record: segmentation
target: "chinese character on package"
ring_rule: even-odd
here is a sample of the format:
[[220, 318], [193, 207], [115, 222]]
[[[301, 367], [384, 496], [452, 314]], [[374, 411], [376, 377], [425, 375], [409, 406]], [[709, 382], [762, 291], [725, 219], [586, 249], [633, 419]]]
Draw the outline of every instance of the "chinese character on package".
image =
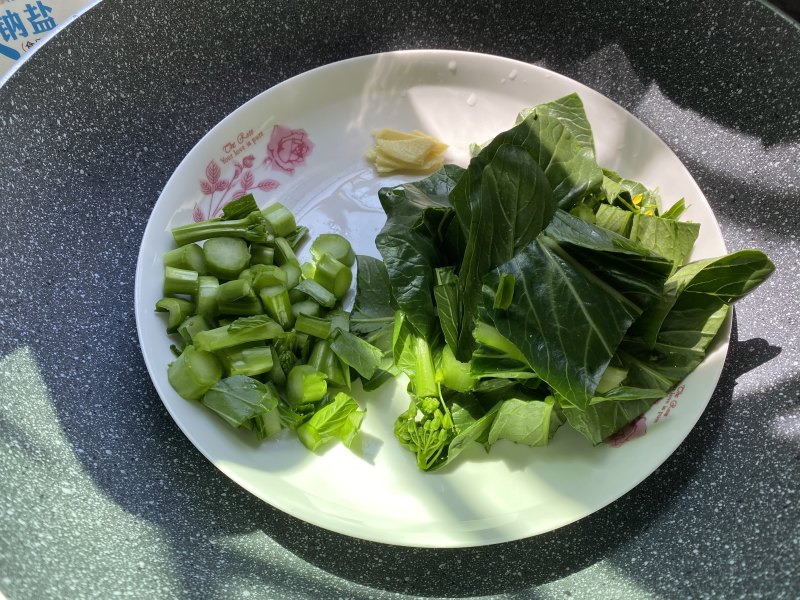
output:
[[36, 43], [50, 35], [57, 26], [81, 10], [91, 0], [0, 0], [0, 77], [28, 52], [33, 48]]

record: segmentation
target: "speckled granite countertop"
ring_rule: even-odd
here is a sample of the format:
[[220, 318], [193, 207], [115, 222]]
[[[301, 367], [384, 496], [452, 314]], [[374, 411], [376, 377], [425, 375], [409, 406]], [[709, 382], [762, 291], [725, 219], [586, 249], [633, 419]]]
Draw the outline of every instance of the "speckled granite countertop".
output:
[[[220, 0], [202, 7], [188, 0], [104, 1], [37, 51], [0, 91], [0, 591], [13, 600], [55, 598], [398, 598], [410, 596], [528, 598], [800, 598], [800, 360], [798, 356], [800, 187], [800, 30], [758, 2], [462, 2], [338, 2], [261, 2]], [[461, 550], [414, 550], [353, 540], [300, 522], [251, 497], [213, 468], [174, 425], [150, 383], [137, 343], [132, 302], [136, 253], [149, 212], [174, 167], [205, 132], [248, 98], [294, 74], [347, 57], [397, 48], [453, 48], [498, 54], [546, 66], [593, 87], [626, 107], [659, 134], [689, 167], [717, 214], [730, 250], [753, 246], [767, 251], [779, 268], [767, 285], [738, 306], [730, 354], [718, 389], [697, 426], [673, 456], [645, 482], [613, 504], [579, 523], [536, 538], [496, 546]]]

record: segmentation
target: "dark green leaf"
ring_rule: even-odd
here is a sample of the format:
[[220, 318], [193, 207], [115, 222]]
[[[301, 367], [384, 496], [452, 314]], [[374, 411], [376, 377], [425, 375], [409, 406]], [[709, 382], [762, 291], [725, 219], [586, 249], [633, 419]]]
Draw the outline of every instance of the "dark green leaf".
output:
[[563, 211], [557, 211], [546, 231], [547, 236], [557, 241], [566, 251], [595, 275], [610, 285], [642, 309], [651, 305], [661, 298], [665, 282], [672, 271], [673, 265], [669, 259], [656, 255], [648, 249], [622, 236], [598, 226], [590, 224]]
[[518, 117], [517, 124], [525, 119], [532, 111], [536, 111], [539, 115], [547, 115], [558, 119], [574, 136], [577, 141], [582, 147], [590, 149], [594, 155], [595, 150], [592, 130], [580, 98], [577, 94], [573, 93], [553, 101], [539, 105], [529, 111], [522, 111]]
[[[451, 193], [450, 200], [466, 238], [466, 245], [460, 271], [460, 286], [462, 309], [459, 344], [455, 350], [459, 360], [467, 360], [473, 348], [471, 332], [480, 298], [481, 279], [488, 270], [511, 258], [515, 252], [532, 240], [549, 221], [556, 205], [568, 210], [582, 198], [598, 192], [602, 178], [602, 172], [595, 162], [593, 147], [587, 143], [587, 137], [581, 133], [589, 124], [580, 120], [580, 100], [576, 97], [556, 100], [549, 108], [535, 109], [516, 126], [494, 138], [470, 163], [467, 172], [458, 182]], [[565, 118], [566, 126], [555, 114]]]
[[599, 190], [602, 179], [602, 172], [595, 162], [593, 150], [581, 144], [569, 129], [558, 119], [550, 115], [534, 112], [521, 123], [510, 130], [497, 136], [481, 153], [476, 159], [489, 162], [501, 145], [506, 144], [523, 147], [528, 150], [545, 173], [552, 189], [555, 201], [560, 208], [569, 209], [580, 199]]
[[480, 198], [470, 200], [473, 207], [479, 202], [486, 205], [480, 216], [487, 219], [470, 224], [470, 242], [475, 238], [473, 250], [482, 253], [490, 252], [490, 265], [498, 265], [512, 257], [516, 251], [531, 242], [551, 220], [555, 209], [552, 191], [543, 171], [525, 148], [504, 144], [498, 148], [492, 160], [482, 170], [479, 190]]
[[378, 348], [349, 332], [337, 329], [333, 335], [330, 347], [340, 360], [353, 369], [366, 379], [371, 379], [377, 369], [390, 367], [384, 362], [384, 353]]
[[[399, 371], [395, 368], [393, 366], [391, 370], [376, 370], [371, 379], [362, 381], [362, 388], [366, 391], [373, 391], [381, 387], [382, 385], [396, 377]], [[389, 357], [390, 363], [392, 359]]]
[[[459, 326], [459, 343], [454, 349], [461, 360], [467, 360], [472, 348], [471, 333], [480, 298], [481, 279], [488, 270], [508, 260], [520, 249], [532, 241], [549, 222], [555, 209], [553, 195], [544, 173], [526, 148], [503, 143], [496, 150], [486, 165], [479, 160], [483, 153], [471, 162], [466, 175], [461, 181], [467, 181], [463, 188], [454, 190], [452, 200], [454, 207], [466, 204], [470, 206], [467, 244], [459, 276], [462, 321]], [[469, 194], [466, 198], [458, 196], [459, 191]]]
[[[538, 376], [575, 406], [582, 407], [588, 406], [598, 382], [627, 330], [638, 313], [637, 309], [621, 295], [571, 260], [555, 242], [543, 235], [509, 261], [488, 274], [485, 280], [481, 318], [519, 348]], [[507, 311], [493, 311], [494, 294], [500, 275], [510, 272], [516, 279], [514, 301]]]
[[385, 265], [381, 260], [366, 255], [357, 255], [357, 290], [350, 319], [350, 329], [355, 333], [369, 338], [370, 342], [385, 351], [390, 349], [392, 332], [396, 307], [391, 294], [391, 287]]
[[437, 268], [437, 280], [439, 284], [434, 287], [434, 297], [440, 325], [446, 342], [451, 348], [455, 348], [458, 342], [461, 313], [458, 279], [450, 270], [445, 277], [439, 275], [445, 270]]
[[[658, 303], [643, 314], [637, 321], [634, 328], [636, 335], [651, 348], [656, 344], [657, 337], [665, 321], [672, 312], [671, 319], [679, 323], [684, 320], [679, 307], [676, 311], [676, 305], [683, 294], [688, 294], [686, 310], [692, 310], [695, 314], [705, 301], [706, 305], [704, 317], [692, 317], [695, 323], [702, 322], [719, 310], [719, 303], [731, 303], [741, 299], [766, 280], [774, 270], [774, 265], [762, 252], [755, 250], [742, 250], [725, 256], [697, 261], [682, 267], [669, 278], [665, 285], [662, 297]], [[694, 293], [706, 298], [696, 298], [692, 300]], [[681, 325], [671, 325], [669, 329], [675, 329]]]
[[447, 266], [443, 250], [444, 244], [438, 227], [443, 223], [435, 223], [436, 219], [444, 220], [450, 210], [448, 195], [463, 169], [447, 164], [438, 172], [423, 180], [393, 188], [384, 188], [378, 193], [381, 203], [387, 215], [387, 222], [376, 238], [376, 243], [385, 263], [393, 297], [397, 304], [420, 334], [428, 338], [435, 326], [433, 292], [435, 267]]
[[604, 394], [596, 396], [592, 399], [590, 406], [604, 402], [618, 401], [657, 400], [662, 398], [665, 392], [661, 389], [656, 389], [642, 388], [627, 386], [620, 386], [610, 390]]
[[459, 292], [457, 284], [446, 284], [434, 286], [434, 296], [441, 328], [447, 344], [453, 347], [457, 347], [459, 336], [460, 310], [459, 301]]
[[717, 334], [729, 311], [729, 306], [714, 298], [693, 294], [681, 298], [663, 324], [655, 343], [652, 347], [644, 343], [641, 338], [629, 337], [622, 343], [620, 356], [626, 366], [631, 370], [629, 378], [632, 384], [643, 387], [659, 388], [665, 390], [680, 382], [703, 361], [708, 347]]

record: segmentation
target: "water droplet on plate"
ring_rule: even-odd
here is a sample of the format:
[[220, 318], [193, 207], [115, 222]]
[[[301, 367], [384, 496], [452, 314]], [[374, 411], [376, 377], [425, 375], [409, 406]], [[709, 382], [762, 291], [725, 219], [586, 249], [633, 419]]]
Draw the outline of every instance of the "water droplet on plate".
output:
[[448, 69], [451, 74], [455, 74], [457, 70], [457, 64], [455, 60], [451, 60], [448, 64]]
[[477, 98], [475, 94], [471, 93], [467, 99], [466, 101], [469, 106], [475, 106], [477, 102]]
[[506, 82], [506, 78], [501, 78], [500, 82], [501, 84], [505, 84]]
[[508, 78], [513, 81], [514, 80], [515, 80], [518, 74], [518, 73], [517, 69], [514, 69], [509, 73]]

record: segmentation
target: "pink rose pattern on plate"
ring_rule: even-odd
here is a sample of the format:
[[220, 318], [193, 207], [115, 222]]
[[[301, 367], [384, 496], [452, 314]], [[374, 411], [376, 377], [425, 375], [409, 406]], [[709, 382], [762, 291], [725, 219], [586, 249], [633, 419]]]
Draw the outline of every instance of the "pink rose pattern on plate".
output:
[[[617, 448], [629, 441], [636, 439], [645, 435], [647, 431], [647, 420], [645, 414], [641, 416], [608, 438], [607, 443], [611, 446]], [[658, 411], [653, 420], [653, 426], [661, 420], [667, 417], [671, 411], [678, 406], [678, 399], [684, 392], [686, 388], [685, 384], [680, 384], [669, 391], [668, 395], [661, 400], [661, 404]]]
[[270, 164], [273, 168], [288, 174], [293, 174], [296, 167], [303, 165], [306, 157], [313, 150], [314, 146], [303, 129], [292, 129], [279, 125], [275, 125], [267, 146], [267, 156], [264, 164]]
[[647, 430], [647, 420], [645, 415], [642, 415], [608, 438], [608, 444], [613, 447], [618, 448], [627, 442], [641, 437], [645, 435]]
[[293, 129], [280, 125], [275, 125], [266, 148], [266, 157], [258, 165], [254, 154], [248, 154], [239, 161], [233, 161], [233, 172], [229, 178], [222, 177], [222, 171], [216, 160], [211, 160], [205, 168], [205, 178], [201, 178], [199, 183], [204, 199], [194, 204], [192, 218], [196, 222], [221, 216], [223, 207], [230, 202], [257, 189], [264, 192], [269, 192], [279, 187], [280, 182], [272, 178], [256, 179], [255, 171], [259, 169], [278, 171], [292, 176], [296, 168], [303, 165], [314, 147], [305, 129]]

